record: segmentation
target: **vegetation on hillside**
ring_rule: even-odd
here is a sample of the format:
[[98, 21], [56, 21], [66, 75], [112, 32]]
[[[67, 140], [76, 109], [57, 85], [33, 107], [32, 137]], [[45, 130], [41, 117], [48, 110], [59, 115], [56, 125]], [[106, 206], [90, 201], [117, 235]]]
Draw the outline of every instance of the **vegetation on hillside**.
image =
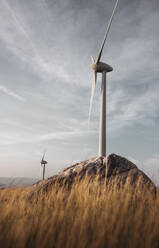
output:
[[114, 185], [110, 190], [103, 184], [99, 186], [99, 182], [88, 183], [87, 179], [79, 183], [75, 183], [70, 191], [65, 188], [57, 189], [57, 185], [48, 193], [41, 193], [28, 199], [28, 191], [21, 188], [13, 189], [9, 188], [0, 191], [0, 247], [7, 248], [13, 247], [14, 248], [66, 248], [134, 248], [155, 248], [159, 247], [159, 196], [158, 192], [155, 200], [151, 193], [137, 187], [134, 191], [127, 183], [123, 188], [119, 189]]

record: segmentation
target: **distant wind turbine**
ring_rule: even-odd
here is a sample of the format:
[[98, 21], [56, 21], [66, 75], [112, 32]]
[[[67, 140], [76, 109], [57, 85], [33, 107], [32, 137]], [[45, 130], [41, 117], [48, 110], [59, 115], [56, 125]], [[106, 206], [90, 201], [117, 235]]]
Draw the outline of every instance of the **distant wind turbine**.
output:
[[41, 162], [40, 161], [42, 168], [43, 166], [43, 174], [42, 178], [44, 181], [45, 177], [45, 167], [48, 162], [45, 160], [44, 159], [46, 153], [45, 151], [42, 157]]
[[100, 120], [99, 139], [99, 156], [106, 156], [106, 74], [109, 72], [113, 71], [113, 68], [109, 65], [100, 61], [105, 43], [109, 32], [112, 21], [118, 5], [118, 0], [117, 0], [114, 8], [108, 25], [106, 31], [99, 53], [96, 60], [91, 56], [92, 64], [91, 66], [93, 71], [93, 76], [92, 89], [90, 102], [89, 115], [89, 121], [91, 115], [93, 99], [96, 85], [97, 77], [97, 73], [102, 73], [102, 79], [100, 105]]

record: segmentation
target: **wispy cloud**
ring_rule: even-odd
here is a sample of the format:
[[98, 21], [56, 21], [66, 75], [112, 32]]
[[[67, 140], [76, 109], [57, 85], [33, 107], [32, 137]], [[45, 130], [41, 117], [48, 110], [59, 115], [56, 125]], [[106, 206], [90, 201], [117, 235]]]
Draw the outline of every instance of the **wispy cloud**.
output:
[[37, 138], [37, 141], [41, 141], [54, 140], [54, 139], [56, 140], [60, 140], [64, 139], [65, 140], [72, 137], [72, 138], [76, 138], [79, 137], [79, 138], [86, 135], [89, 135], [97, 133], [97, 131], [93, 130], [71, 130], [73, 131], [62, 132], [50, 133], [43, 135], [42, 135]]
[[0, 24], [1, 32], [0, 30], [1, 39], [10, 51], [22, 61], [30, 66], [30, 69], [34, 71], [38, 76], [46, 80], [50, 80], [55, 77], [59, 77], [59, 78], [69, 82], [71, 80], [71, 76], [65, 71], [63, 66], [56, 61], [54, 57], [50, 56], [50, 53], [52, 53], [52, 48], [46, 47], [42, 45], [42, 39], [40, 43], [40, 48], [38, 45], [39, 41], [34, 38], [34, 35], [31, 35], [31, 32], [33, 32], [33, 28], [30, 32], [29, 25], [25, 24], [26, 19], [20, 17], [17, 10], [12, 7], [7, 0], [3, 0], [1, 4], [2, 14], [0, 18]]
[[66, 141], [67, 140], [74, 138], [74, 139], [83, 137], [88, 136], [94, 134], [98, 133], [97, 132], [96, 130], [74, 130], [70, 130], [72, 131], [67, 131], [55, 132], [39, 135], [35, 135], [31, 133], [21, 135], [18, 133], [13, 134], [15, 135], [1, 134], [0, 137], [1, 137], [0, 141], [0, 145], [4, 145], [19, 144], [36, 144], [42, 142], [49, 141], [54, 140], [52, 141], [62, 140]]
[[6, 87], [2, 85], [0, 85], [0, 91], [7, 95], [12, 97], [22, 102], [26, 102], [26, 99], [23, 97], [17, 94], [11, 90]]
[[[0, 4], [0, 44], [1, 54], [0, 61], [3, 65], [0, 69], [2, 73], [0, 89], [1, 94], [6, 94], [5, 102], [9, 97], [22, 102], [27, 101], [24, 112], [21, 104], [15, 104], [10, 108], [9, 103], [6, 107], [7, 111], [1, 108], [1, 119], [10, 121], [1, 123], [0, 136], [0, 145], [9, 153], [13, 148], [18, 151], [19, 147], [28, 157], [28, 150], [41, 149], [47, 146], [51, 154], [54, 146], [55, 154], [49, 157], [53, 161], [59, 158], [59, 149], [66, 159], [79, 159], [79, 145], [82, 154], [98, 154], [99, 111], [101, 78], [99, 74], [93, 106], [90, 131], [87, 124], [92, 78], [90, 63], [90, 55], [96, 56], [105, 32], [105, 26], [112, 10], [113, 1], [98, 0], [79, 1], [69, 0], [52, 1], [36, 0], [32, 1], [16, 0], [2, 0]], [[120, 2], [107, 42], [102, 55], [102, 61], [109, 63], [113, 66], [114, 70], [108, 77], [107, 84], [107, 114], [108, 148], [111, 153], [115, 149], [134, 157], [137, 161], [143, 160], [139, 149], [146, 150], [145, 154], [150, 157], [152, 152], [145, 144], [144, 139], [135, 140], [134, 135], [141, 130], [144, 137], [144, 132], [148, 132], [149, 138], [157, 148], [158, 140], [159, 99], [158, 95], [159, 89], [158, 82], [159, 78], [158, 74], [159, 62], [157, 47], [159, 40], [158, 12], [157, 1], [153, 0], [133, 1], [124, 0]], [[47, 81], [52, 83], [43, 84]], [[132, 138], [127, 139], [127, 135]], [[118, 141], [115, 136], [119, 137]], [[153, 152], [157, 153], [157, 149]]]
[[156, 166], [158, 170], [159, 173], [159, 165], [158, 167], [159, 163], [159, 154], [153, 154], [152, 157], [147, 158], [145, 162], [147, 166], [148, 164], [151, 168], [152, 167]]
[[117, 130], [121, 128], [123, 128], [127, 126], [133, 126], [136, 124], [140, 124], [144, 126], [152, 126], [158, 123], [156, 121], [156, 117], [158, 117], [159, 113], [158, 105], [159, 105], [158, 91], [159, 89], [158, 87], [150, 88], [148, 87], [142, 94], [142, 95], [139, 94], [135, 96], [136, 95], [126, 94], [128, 93], [123, 90], [124, 89], [118, 90], [110, 96], [109, 100], [108, 113], [108, 119], [109, 123], [108, 128], [111, 131]]

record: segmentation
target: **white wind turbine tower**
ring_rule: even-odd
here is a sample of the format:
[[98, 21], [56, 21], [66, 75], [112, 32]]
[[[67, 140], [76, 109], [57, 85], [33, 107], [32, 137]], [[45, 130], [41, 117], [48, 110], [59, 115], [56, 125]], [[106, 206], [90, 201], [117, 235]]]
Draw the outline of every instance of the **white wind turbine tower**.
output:
[[97, 73], [102, 73], [102, 79], [100, 105], [100, 120], [99, 139], [99, 156], [106, 156], [106, 75], [107, 73], [112, 71], [113, 69], [111, 66], [105, 63], [101, 62], [100, 61], [104, 46], [108, 35], [113, 18], [114, 15], [117, 8], [118, 2], [118, 0], [117, 0], [114, 8], [108, 25], [106, 31], [99, 53], [97, 57], [96, 62], [93, 57], [91, 57], [92, 63], [91, 68], [92, 66], [93, 74], [92, 90], [90, 102], [89, 117], [89, 121], [92, 109], [92, 104], [95, 90], [97, 78]]

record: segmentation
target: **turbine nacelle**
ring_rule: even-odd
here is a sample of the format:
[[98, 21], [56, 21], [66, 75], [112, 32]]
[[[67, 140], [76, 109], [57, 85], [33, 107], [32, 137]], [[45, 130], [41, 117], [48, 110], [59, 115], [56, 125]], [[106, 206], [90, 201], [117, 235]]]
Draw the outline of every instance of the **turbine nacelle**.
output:
[[101, 62], [96, 63], [98, 64], [94, 63], [91, 65], [91, 66], [94, 71], [98, 73], [101, 73], [105, 71], [105, 72], [109, 72], [113, 71], [113, 68], [109, 65], [105, 63]]
[[46, 165], [48, 162], [44, 160], [42, 160], [41, 163], [41, 165]]

